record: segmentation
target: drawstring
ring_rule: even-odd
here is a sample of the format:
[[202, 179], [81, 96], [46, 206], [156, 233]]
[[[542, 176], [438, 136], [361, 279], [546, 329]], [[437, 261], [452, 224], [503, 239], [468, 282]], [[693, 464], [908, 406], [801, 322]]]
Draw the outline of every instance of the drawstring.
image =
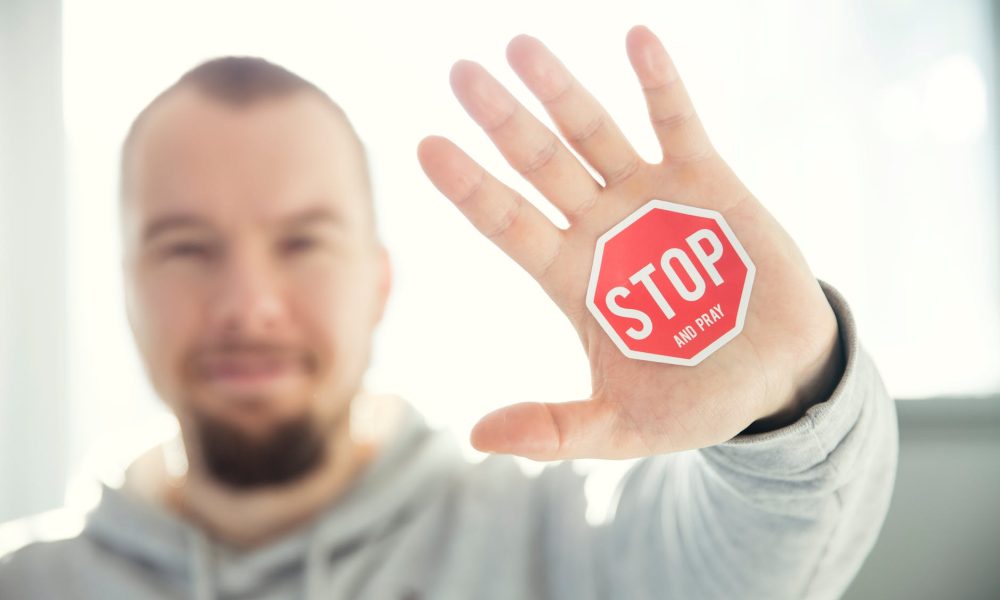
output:
[[317, 527], [310, 537], [306, 550], [303, 577], [303, 600], [318, 599], [323, 598], [324, 552], [318, 535], [321, 528]]
[[[211, 563], [208, 538], [195, 527], [189, 527], [187, 533], [191, 550], [189, 554], [189, 569], [192, 600], [215, 600]], [[324, 554], [317, 529], [309, 538], [306, 550], [302, 576], [303, 600], [324, 598], [323, 560]]]
[[191, 576], [192, 600], [214, 600], [214, 594], [208, 544], [206, 537], [194, 527], [188, 528], [191, 549], [189, 569]]

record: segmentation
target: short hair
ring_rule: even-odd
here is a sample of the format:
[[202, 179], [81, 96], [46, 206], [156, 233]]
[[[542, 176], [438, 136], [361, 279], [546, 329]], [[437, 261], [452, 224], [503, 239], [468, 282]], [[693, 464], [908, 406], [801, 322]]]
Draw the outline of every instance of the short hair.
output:
[[364, 145], [341, 107], [325, 92], [313, 83], [283, 67], [259, 57], [247, 56], [225, 56], [206, 61], [185, 72], [178, 80], [155, 97], [134, 119], [122, 144], [120, 162], [120, 202], [124, 204], [128, 158], [137, 136], [152, 109], [178, 89], [192, 88], [211, 99], [233, 107], [246, 107], [263, 100], [284, 98], [303, 92], [315, 95], [331, 108], [345, 123], [359, 153], [363, 170], [362, 177], [368, 197], [367, 202], [373, 230], [375, 226], [374, 201], [370, 171]]

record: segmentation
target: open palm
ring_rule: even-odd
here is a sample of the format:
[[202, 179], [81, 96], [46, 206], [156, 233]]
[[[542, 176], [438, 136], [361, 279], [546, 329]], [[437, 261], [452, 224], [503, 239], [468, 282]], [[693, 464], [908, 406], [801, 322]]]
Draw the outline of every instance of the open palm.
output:
[[[469, 114], [487, 133], [508, 161], [568, 218], [569, 228], [559, 229], [523, 197], [494, 178], [451, 142], [438, 136], [423, 139], [417, 153], [427, 176], [486, 236], [529, 272], [572, 322], [590, 359], [592, 397], [572, 402], [517, 404], [489, 413], [473, 429], [472, 442], [480, 450], [512, 453], [540, 460], [575, 458], [628, 458], [702, 447], [728, 440], [750, 426], [776, 427], [797, 418], [808, 404], [823, 399], [842, 368], [837, 322], [823, 292], [792, 240], [714, 150], [669, 56], [650, 30], [637, 26], [627, 34], [627, 53], [643, 90], [664, 158], [656, 165], [642, 160], [606, 112], [539, 41], [522, 35], [508, 45], [508, 60], [514, 70], [545, 107], [565, 140], [604, 180], [597, 182], [557, 135], [539, 121], [479, 65], [461, 60], [452, 70], [452, 88]], [[720, 211], [758, 268], [743, 333], [694, 368], [629, 359], [623, 355], [586, 308], [585, 299], [597, 238], [652, 198]]]

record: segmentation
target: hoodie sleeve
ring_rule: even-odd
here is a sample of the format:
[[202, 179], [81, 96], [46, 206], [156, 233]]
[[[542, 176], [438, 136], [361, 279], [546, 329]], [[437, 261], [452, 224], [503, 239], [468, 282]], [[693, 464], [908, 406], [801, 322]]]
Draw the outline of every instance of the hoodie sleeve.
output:
[[830, 285], [820, 282], [838, 319], [846, 360], [845, 373], [829, 399], [811, 407], [800, 420], [776, 431], [737, 437], [725, 443], [696, 451], [649, 457], [638, 461], [620, 483], [613, 516], [607, 523], [597, 559], [612, 597], [698, 599], [836, 599], [844, 592], [874, 544], [886, 514], [895, 477], [898, 443], [895, 408], [869, 356], [859, 346], [854, 322], [843, 298]]

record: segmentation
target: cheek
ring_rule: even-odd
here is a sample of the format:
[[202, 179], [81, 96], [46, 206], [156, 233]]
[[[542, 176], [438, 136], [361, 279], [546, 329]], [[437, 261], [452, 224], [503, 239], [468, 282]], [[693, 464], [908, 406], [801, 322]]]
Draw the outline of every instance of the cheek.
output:
[[199, 301], [196, 289], [190, 286], [178, 286], [162, 279], [140, 282], [136, 295], [134, 315], [137, 340], [148, 366], [154, 385], [164, 391], [171, 391], [178, 385], [174, 378], [178, 376], [184, 350], [189, 342], [191, 334], [198, 330]]
[[351, 368], [356, 371], [359, 360], [363, 364], [366, 358], [374, 321], [375, 294], [371, 274], [359, 268], [354, 268], [303, 280], [293, 295], [303, 319], [304, 334], [311, 338], [313, 346], [328, 355], [320, 359], [334, 362], [333, 366], [339, 370]]

